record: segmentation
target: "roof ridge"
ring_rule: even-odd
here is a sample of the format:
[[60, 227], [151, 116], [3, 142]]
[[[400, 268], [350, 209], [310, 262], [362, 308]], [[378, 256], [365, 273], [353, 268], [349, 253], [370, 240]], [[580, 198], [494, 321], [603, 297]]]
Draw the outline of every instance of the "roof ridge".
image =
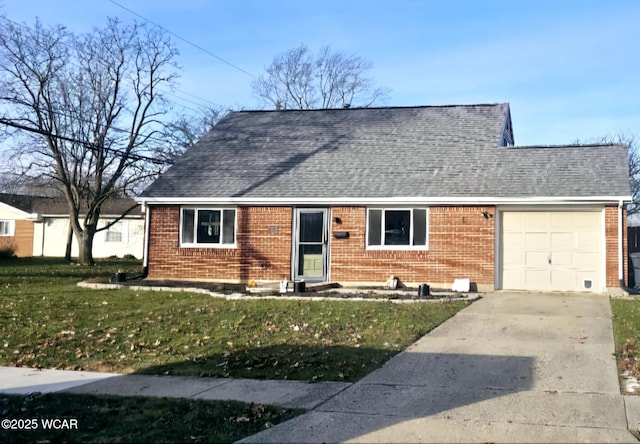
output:
[[498, 102], [496, 103], [460, 104], [438, 105], [407, 105], [383, 106], [363, 107], [351, 106], [347, 108], [342, 107], [338, 108], [324, 108], [302, 109], [248, 109], [233, 111], [231, 113], [265, 113], [288, 112], [315, 112], [338, 111], [371, 110], [407, 109], [416, 109], [461, 108], [494, 107], [506, 106], [510, 107], [509, 102]]
[[575, 144], [552, 144], [530, 145], [515, 145], [506, 149], [551, 149], [574, 148], [590, 148], [613, 147], [628, 147], [628, 145], [621, 143], [588, 143], [582, 144], [579, 143]]
[[46, 196], [31, 194], [8, 193], [0, 193], [0, 196], [7, 196], [25, 198], [56, 198], [51, 196]]

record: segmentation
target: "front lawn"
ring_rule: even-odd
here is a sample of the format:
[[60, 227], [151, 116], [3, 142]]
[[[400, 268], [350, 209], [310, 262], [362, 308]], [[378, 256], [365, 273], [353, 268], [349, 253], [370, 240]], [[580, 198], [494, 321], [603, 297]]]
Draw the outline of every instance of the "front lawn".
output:
[[94, 267], [80, 267], [52, 259], [19, 259], [0, 262], [0, 365], [154, 374], [281, 379], [355, 381], [381, 365], [392, 356], [466, 306], [468, 302], [396, 304], [382, 302], [262, 300], [224, 300], [197, 293], [114, 290], [93, 290], [77, 287], [76, 283], [83, 279], [110, 276], [120, 268], [130, 273], [140, 268], [137, 262], [100, 262]]
[[[391, 356], [466, 306], [468, 302], [400, 304], [378, 302], [261, 300], [227, 301], [196, 293], [113, 290], [88, 290], [75, 285], [82, 279], [104, 280], [120, 269], [131, 274], [141, 269], [136, 261], [101, 261], [94, 267], [80, 267], [55, 259], [19, 259], [0, 261], [0, 365], [155, 374], [283, 379], [355, 381], [381, 365]], [[234, 402], [55, 394], [0, 395], [0, 419], [35, 419], [39, 430], [0, 430], [0, 442], [232, 442], [299, 414], [295, 410]], [[77, 429], [44, 430], [42, 420], [67, 420], [67, 425], [77, 424]]]

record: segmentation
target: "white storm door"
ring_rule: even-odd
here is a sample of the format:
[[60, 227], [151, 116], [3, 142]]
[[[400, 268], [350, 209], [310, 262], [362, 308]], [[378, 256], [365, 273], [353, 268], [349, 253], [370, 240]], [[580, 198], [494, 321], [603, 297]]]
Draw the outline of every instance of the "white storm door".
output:
[[326, 281], [327, 275], [328, 213], [328, 208], [296, 208], [296, 228], [294, 250], [294, 275], [296, 280], [315, 281]]

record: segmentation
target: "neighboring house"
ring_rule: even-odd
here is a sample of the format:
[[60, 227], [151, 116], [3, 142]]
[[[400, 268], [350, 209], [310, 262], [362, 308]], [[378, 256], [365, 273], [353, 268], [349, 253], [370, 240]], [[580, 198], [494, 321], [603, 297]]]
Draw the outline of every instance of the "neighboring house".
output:
[[[17, 257], [41, 256], [64, 257], [69, 227], [69, 218], [66, 200], [59, 198], [19, 195], [13, 194], [0, 194], [0, 246], [4, 243], [14, 243]], [[128, 254], [141, 258], [143, 250], [144, 236], [144, 220], [141, 210], [138, 208], [106, 230], [96, 233], [93, 248], [93, 257], [98, 258], [114, 256], [121, 257]], [[118, 198], [107, 201], [102, 208], [101, 227], [118, 218], [135, 204], [133, 199]], [[72, 256], [78, 256], [77, 242], [75, 236], [72, 245]]]
[[138, 201], [145, 206], [149, 233], [145, 247], [145, 264], [150, 278], [236, 281], [281, 279], [381, 285], [392, 275], [409, 286], [421, 283], [449, 287], [456, 278], [468, 278], [478, 289], [612, 291], [624, 283], [626, 266], [625, 206], [631, 199], [626, 145], [514, 147], [509, 104], [487, 105], [332, 109], [328, 110], [244, 111], [230, 113], [139, 196]]

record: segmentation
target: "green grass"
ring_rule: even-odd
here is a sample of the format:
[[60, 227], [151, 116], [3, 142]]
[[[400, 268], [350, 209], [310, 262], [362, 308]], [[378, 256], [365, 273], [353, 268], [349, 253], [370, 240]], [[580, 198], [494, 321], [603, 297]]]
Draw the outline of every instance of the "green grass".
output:
[[[293, 417], [302, 412], [295, 410], [229, 401], [209, 401], [182, 399], [119, 397], [61, 394], [35, 394], [24, 396], [0, 394], [0, 419], [26, 420], [30, 430], [8, 430], [0, 427], [0, 442], [29, 443], [69, 442], [96, 443], [137, 443], [141, 442], [172, 443], [176, 442], [205, 443], [233, 442]], [[45, 428], [45, 420], [65, 420], [68, 429]], [[25, 425], [16, 421], [14, 426]], [[65, 423], [58, 421], [58, 426]]]
[[627, 299], [611, 299], [611, 305], [613, 316], [613, 326], [616, 354], [618, 362], [618, 368], [622, 371], [626, 370], [634, 374], [640, 379], [640, 299], [635, 299], [631, 300]]
[[[355, 381], [381, 365], [391, 356], [466, 306], [467, 302], [445, 303], [396, 304], [378, 302], [261, 300], [227, 301], [196, 293], [114, 290], [90, 290], [76, 286], [79, 280], [104, 280], [120, 270], [133, 274], [141, 269], [138, 261], [102, 261], [91, 267], [80, 267], [55, 259], [0, 259], [0, 365], [157, 374], [283, 379]], [[0, 442], [233, 442], [297, 415], [300, 411], [237, 402], [55, 394], [0, 395], [0, 419], [37, 419], [38, 430], [0, 430]], [[78, 430], [44, 430], [41, 419], [75, 419]]]
[[75, 285], [80, 279], [109, 277], [119, 268], [131, 273], [140, 268], [137, 262], [101, 262], [93, 267], [79, 267], [51, 259], [19, 259], [0, 261], [0, 365], [156, 374], [281, 379], [355, 381], [381, 365], [392, 356], [466, 306], [468, 302], [397, 304], [380, 302], [261, 300], [224, 300], [197, 293], [114, 290], [89, 290]]
[[613, 325], [616, 349], [620, 349], [630, 339], [640, 341], [640, 299], [612, 299], [611, 304], [613, 315]]

